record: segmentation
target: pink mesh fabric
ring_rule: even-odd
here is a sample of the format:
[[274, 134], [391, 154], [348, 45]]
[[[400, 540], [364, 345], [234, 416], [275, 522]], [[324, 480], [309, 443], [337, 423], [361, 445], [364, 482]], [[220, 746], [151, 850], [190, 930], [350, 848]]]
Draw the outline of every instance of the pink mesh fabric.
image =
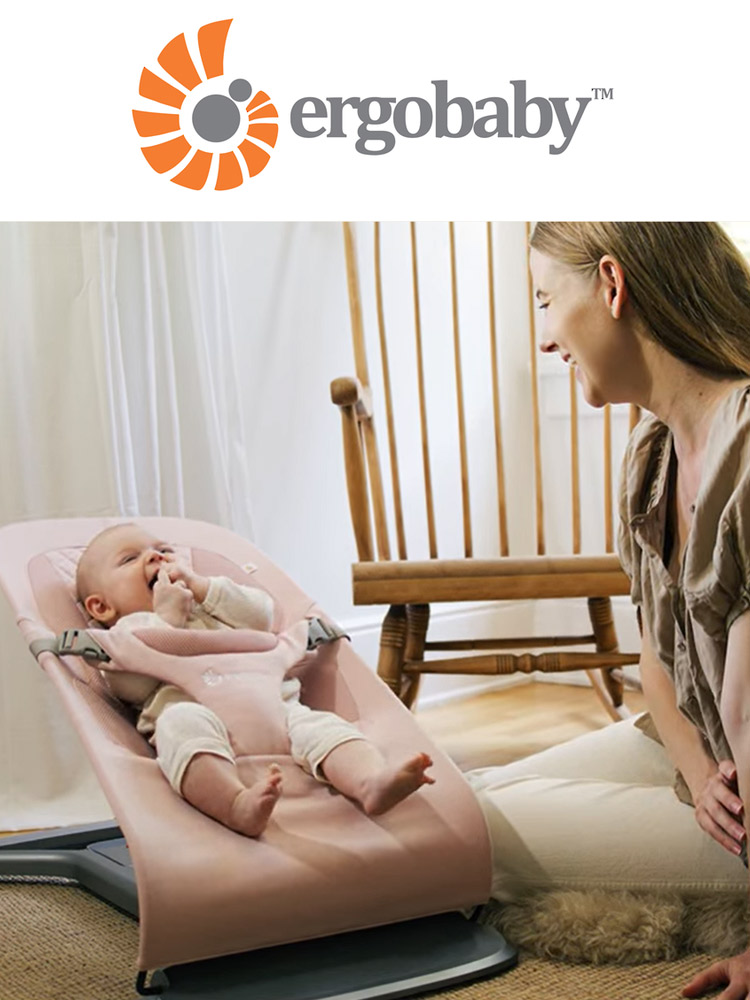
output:
[[[281, 754], [285, 791], [263, 836], [254, 840], [237, 835], [193, 809], [169, 788], [145, 741], [135, 732], [128, 713], [105, 695], [95, 670], [74, 659], [42, 654], [39, 660], [58, 690], [78, 730], [129, 845], [137, 880], [140, 912], [139, 968], [148, 969], [407, 919], [469, 906], [487, 898], [490, 886], [490, 855], [485, 825], [473, 794], [453, 764], [424, 736], [414, 719], [344, 641], [321, 649], [315, 658], [303, 660], [300, 674], [304, 702], [333, 711], [356, 723], [392, 760], [420, 749], [433, 755], [436, 784], [417, 793], [384, 816], [368, 820], [356, 806], [313, 780]], [[29, 639], [81, 623], [80, 615], [53, 551], [82, 549], [92, 536], [118, 519], [95, 518], [30, 522], [0, 528], [0, 582], [14, 608], [20, 628]], [[269, 591], [277, 607], [273, 630], [282, 633], [317, 610], [309, 598], [256, 548], [229, 532], [206, 523], [170, 518], [132, 519], [157, 536], [191, 550], [194, 567], [204, 574], [222, 574]], [[248, 781], [266, 766], [267, 755], [244, 755], [237, 762]]]
[[[64, 662], [64, 677], [113, 743], [141, 756], [154, 757], [152, 749], [134, 729], [135, 716], [132, 709], [110, 695], [98, 670], [81, 658], [70, 656], [62, 661], [50, 656], [50, 670], [54, 677]], [[57, 634], [67, 628], [85, 628], [86, 623], [80, 606], [75, 599], [74, 586], [75, 565], [82, 549], [76, 549], [76, 561], [60, 560], [47, 554], [40, 554], [31, 559], [28, 566], [28, 576], [37, 601], [40, 621], [49, 626], [47, 630], [39, 629], [39, 633]]]
[[289, 744], [281, 695], [281, 682], [290, 669], [305, 660], [308, 622], [303, 621], [281, 635], [248, 630], [218, 631], [199, 631], [172, 629], [142, 629], [135, 632], [96, 630], [90, 632], [113, 659], [106, 668], [142, 674], [179, 687], [216, 713], [227, 726], [235, 753], [239, 755], [289, 754]]

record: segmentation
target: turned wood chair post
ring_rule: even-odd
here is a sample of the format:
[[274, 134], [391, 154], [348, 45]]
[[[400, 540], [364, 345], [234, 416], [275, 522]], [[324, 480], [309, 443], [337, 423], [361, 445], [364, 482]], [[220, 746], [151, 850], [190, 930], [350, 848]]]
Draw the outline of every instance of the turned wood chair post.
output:
[[402, 698], [407, 707], [413, 707], [419, 688], [420, 670], [423, 666], [425, 647], [430, 615], [430, 605], [422, 603], [418, 604], [413, 603], [406, 606], [406, 636], [403, 661], [404, 679]]
[[[384, 617], [381, 630], [379, 656], [377, 670], [379, 676], [402, 701], [406, 684], [403, 671], [404, 661], [404, 651], [407, 633], [407, 610], [405, 605], [391, 605]], [[414, 684], [418, 683], [418, 676], [412, 679]], [[412, 699], [416, 698], [416, 687]]]
[[[372, 410], [368, 367], [354, 230], [351, 224], [344, 222], [343, 229], [353, 348], [357, 379], [335, 379], [331, 385], [331, 395], [341, 412], [349, 503], [360, 562], [371, 562], [377, 558], [387, 560], [391, 558], [381, 470]], [[381, 629], [378, 674], [404, 702], [411, 704], [416, 699], [420, 678], [418, 672], [407, 676], [403, 670], [408, 631], [407, 605], [392, 605], [386, 613]], [[406, 546], [401, 499], [383, 304], [379, 224], [374, 225], [375, 296], [381, 361], [385, 394], [389, 457], [392, 477], [394, 511], [399, 559], [406, 559]], [[374, 518], [375, 546], [372, 528]]]
[[385, 510], [385, 503], [376, 433], [372, 415], [370, 383], [365, 343], [364, 328], [354, 234], [350, 223], [344, 223], [343, 227], [351, 322], [356, 374], [359, 384], [356, 411], [360, 427], [360, 440], [366, 463], [366, 470], [369, 482], [378, 559], [390, 560], [390, 547]]
[[[588, 611], [595, 640], [597, 652], [605, 653], [618, 652], [619, 648], [612, 611], [611, 599], [607, 597], [587, 598]], [[608, 696], [602, 699], [604, 706], [613, 718], [622, 717], [624, 701], [624, 687], [621, 672], [614, 668], [600, 670], [601, 680], [605, 687]], [[597, 694], [601, 697], [602, 692], [596, 678], [592, 676], [593, 671], [587, 671]]]

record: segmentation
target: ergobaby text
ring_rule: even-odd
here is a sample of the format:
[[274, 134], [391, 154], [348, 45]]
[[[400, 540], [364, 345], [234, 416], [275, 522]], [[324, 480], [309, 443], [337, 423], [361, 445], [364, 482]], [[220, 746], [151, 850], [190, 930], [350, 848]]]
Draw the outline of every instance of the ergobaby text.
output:
[[396, 143], [396, 135], [410, 139], [419, 138], [432, 132], [437, 138], [462, 138], [472, 133], [479, 138], [540, 138], [549, 134], [557, 123], [561, 134], [556, 144], [552, 141], [548, 147], [549, 154], [562, 154], [568, 147], [592, 98], [528, 97], [526, 80], [511, 80], [512, 97], [487, 96], [474, 101], [462, 96], [448, 97], [448, 80], [434, 80], [431, 98], [412, 96], [399, 99], [395, 97], [302, 97], [295, 102], [291, 110], [290, 121], [293, 131], [302, 138], [346, 138], [352, 127], [350, 123], [352, 117], [358, 120], [356, 151], [366, 155], [382, 155], [391, 151]]

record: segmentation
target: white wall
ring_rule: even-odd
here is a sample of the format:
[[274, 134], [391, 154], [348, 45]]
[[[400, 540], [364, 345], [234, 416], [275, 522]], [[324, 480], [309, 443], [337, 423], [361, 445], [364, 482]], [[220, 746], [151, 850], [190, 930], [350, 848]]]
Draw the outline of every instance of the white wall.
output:
[[352, 618], [349, 596], [349, 566], [355, 556], [350, 527], [343, 469], [338, 413], [329, 399], [329, 380], [350, 371], [352, 366], [340, 225], [332, 223], [231, 223], [222, 225], [237, 347], [237, 360], [246, 388], [245, 408], [253, 485], [250, 501], [255, 541], [332, 614]]

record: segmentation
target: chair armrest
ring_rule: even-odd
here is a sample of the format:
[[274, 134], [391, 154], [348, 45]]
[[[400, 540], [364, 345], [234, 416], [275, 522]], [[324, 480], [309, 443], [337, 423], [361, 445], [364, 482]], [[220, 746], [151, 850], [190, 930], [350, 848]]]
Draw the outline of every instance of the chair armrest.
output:
[[356, 377], [341, 377], [333, 380], [330, 386], [331, 399], [334, 404], [340, 407], [350, 406], [355, 408], [356, 415], [360, 419], [372, 419], [372, 394], [369, 386], [363, 386]]

